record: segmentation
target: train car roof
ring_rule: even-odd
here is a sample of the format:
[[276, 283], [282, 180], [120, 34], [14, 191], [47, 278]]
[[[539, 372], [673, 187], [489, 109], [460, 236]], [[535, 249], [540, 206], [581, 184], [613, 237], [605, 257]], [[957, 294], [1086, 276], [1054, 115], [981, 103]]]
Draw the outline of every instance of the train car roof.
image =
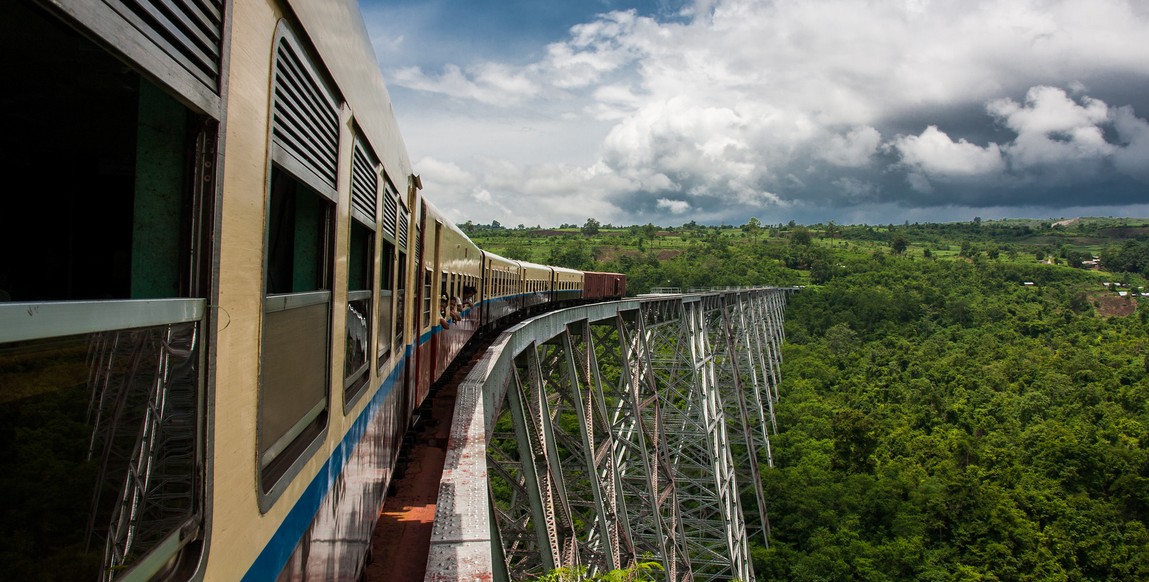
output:
[[[392, 103], [359, 8], [357, 0], [287, 0], [298, 16], [304, 29], [352, 110], [355, 120], [362, 128], [366, 138], [372, 145], [389, 176], [406, 199], [407, 177], [414, 172], [394, 114]], [[424, 193], [420, 198], [425, 201], [429, 212], [445, 226], [477, 248], [476, 244], [437, 208]]]
[[407, 191], [407, 177], [413, 173], [413, 168], [396, 120], [390, 98], [357, 1], [353, 0], [287, 0], [297, 16], [304, 30], [352, 111], [354, 117], [397, 188], [402, 192]]
[[537, 268], [551, 270], [549, 269], [556, 268], [549, 265], [541, 264], [521, 260], [517, 262], [519, 262], [522, 267], [527, 268]]
[[453, 222], [440, 210], [437, 208], [427, 196], [421, 195], [420, 197], [426, 205], [427, 211], [432, 216], [447, 229], [451, 230], [456, 235], [463, 238], [471, 245], [478, 248], [476, 244]]
[[480, 250], [485, 258], [497, 262], [509, 264], [516, 266], [519, 266], [519, 261], [512, 260], [502, 256], [486, 250]]

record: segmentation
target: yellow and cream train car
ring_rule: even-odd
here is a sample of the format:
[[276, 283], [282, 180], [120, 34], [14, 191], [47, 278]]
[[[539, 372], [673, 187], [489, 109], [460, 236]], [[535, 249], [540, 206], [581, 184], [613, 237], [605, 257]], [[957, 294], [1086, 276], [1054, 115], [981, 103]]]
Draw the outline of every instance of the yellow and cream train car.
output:
[[403, 142], [356, 3], [352, 0], [11, 0], [0, 7], [0, 53], [7, 80], [0, 161], [10, 186], [0, 198], [0, 475], [6, 504], [2, 564], [11, 579], [352, 580], [358, 577], [411, 414], [471, 336], [537, 303], [580, 300], [581, 272], [509, 260], [478, 248], [424, 197]]

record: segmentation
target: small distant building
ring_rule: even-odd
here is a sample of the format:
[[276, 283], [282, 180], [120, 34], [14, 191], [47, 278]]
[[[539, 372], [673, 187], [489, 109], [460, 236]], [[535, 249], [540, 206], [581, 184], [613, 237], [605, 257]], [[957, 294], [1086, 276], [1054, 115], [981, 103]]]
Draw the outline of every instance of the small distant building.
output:
[[1031, 281], [1030, 281], [1023, 282], [1023, 285], [1026, 286], [1034, 286], [1035, 284], [1035, 283]]

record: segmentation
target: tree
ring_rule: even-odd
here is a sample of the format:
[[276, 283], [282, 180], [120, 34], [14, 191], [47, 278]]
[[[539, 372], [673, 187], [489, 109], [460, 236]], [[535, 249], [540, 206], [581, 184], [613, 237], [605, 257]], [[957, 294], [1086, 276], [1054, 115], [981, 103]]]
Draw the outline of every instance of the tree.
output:
[[968, 258], [973, 258], [977, 253], [977, 251], [973, 244], [969, 241], [963, 241], [960, 252], [960, 256]]
[[506, 247], [503, 251], [504, 256], [507, 258], [517, 260], [525, 260], [529, 261], [534, 257], [530, 245], [525, 241], [521, 240], [517, 240]]
[[849, 324], [843, 322], [830, 327], [825, 334], [825, 338], [828, 349], [836, 356], [842, 356], [847, 354], [852, 351], [857, 340], [857, 333], [850, 328]]
[[832, 239], [838, 235], [840, 231], [840, 227], [831, 219], [826, 225], [824, 231], [824, 237], [828, 237]]
[[761, 231], [761, 223], [758, 218], [752, 216], [746, 224], [741, 227], [742, 231], [746, 233], [751, 239], [757, 239]]
[[795, 245], [808, 246], [812, 244], [812, 239], [809, 230], [804, 227], [799, 227], [791, 232], [791, 243]]
[[909, 241], [904, 235], [898, 234], [893, 237], [890, 242], [890, 246], [893, 253], [898, 254], [903, 254], [909, 246]]
[[592, 252], [582, 240], [577, 239], [569, 244], [552, 247], [548, 261], [549, 264], [561, 266], [574, 269], [587, 270], [593, 270], [594, 264], [594, 257]]
[[600, 226], [600, 222], [593, 218], [588, 218], [581, 228], [581, 231], [584, 236], [590, 237], [598, 234]]
[[648, 223], [642, 227], [642, 231], [645, 237], [653, 243], [656, 236], [658, 232], [658, 228], [651, 223]]
[[665, 570], [659, 562], [648, 561], [634, 564], [627, 568], [622, 568], [603, 573], [592, 575], [588, 573], [587, 566], [560, 567], [536, 579], [540, 582], [577, 582], [581, 581], [594, 582], [637, 582], [652, 581], [660, 578], [655, 572], [661, 572]]

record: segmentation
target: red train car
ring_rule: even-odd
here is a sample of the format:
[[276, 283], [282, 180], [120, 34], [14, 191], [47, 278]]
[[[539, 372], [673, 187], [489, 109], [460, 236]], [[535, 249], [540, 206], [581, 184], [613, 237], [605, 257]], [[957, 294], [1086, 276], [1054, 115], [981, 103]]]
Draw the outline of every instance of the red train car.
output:
[[618, 298], [625, 296], [626, 290], [626, 275], [619, 273], [593, 272], [584, 272], [584, 279], [583, 298], [591, 300]]

